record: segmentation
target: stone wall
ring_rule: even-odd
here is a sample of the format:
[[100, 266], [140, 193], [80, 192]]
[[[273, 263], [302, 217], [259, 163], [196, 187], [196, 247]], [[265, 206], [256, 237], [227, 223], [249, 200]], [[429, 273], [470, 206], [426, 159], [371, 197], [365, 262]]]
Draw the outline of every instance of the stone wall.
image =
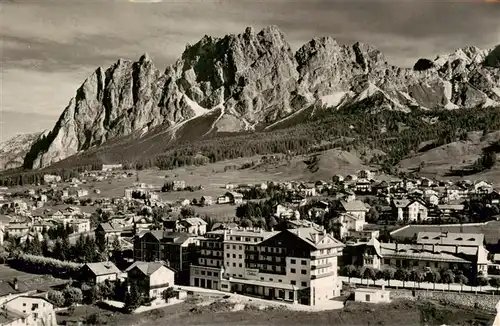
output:
[[391, 290], [391, 299], [396, 299], [401, 298], [413, 300], [417, 300], [426, 299], [439, 301], [441, 303], [447, 305], [452, 305], [464, 307], [479, 308], [488, 311], [494, 312], [496, 311], [495, 307], [500, 299], [499, 295], [478, 294], [450, 292], [432, 291], [427, 291], [415, 290], [415, 296], [412, 295], [412, 291], [408, 290]]

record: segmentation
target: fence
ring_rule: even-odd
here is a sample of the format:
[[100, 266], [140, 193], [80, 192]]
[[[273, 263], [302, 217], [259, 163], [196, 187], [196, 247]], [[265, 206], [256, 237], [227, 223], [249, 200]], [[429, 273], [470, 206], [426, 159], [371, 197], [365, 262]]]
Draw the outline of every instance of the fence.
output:
[[494, 288], [489, 285], [481, 286], [474, 286], [451, 283], [453, 284], [436, 283], [407, 281], [392, 280], [388, 281], [384, 280], [378, 280], [374, 281], [370, 279], [363, 279], [351, 277], [350, 280], [348, 277], [340, 276], [339, 278], [344, 282], [354, 284], [373, 286], [386, 287], [394, 288], [427, 290], [440, 291], [466, 292], [471, 293], [500, 293], [499, 289]]

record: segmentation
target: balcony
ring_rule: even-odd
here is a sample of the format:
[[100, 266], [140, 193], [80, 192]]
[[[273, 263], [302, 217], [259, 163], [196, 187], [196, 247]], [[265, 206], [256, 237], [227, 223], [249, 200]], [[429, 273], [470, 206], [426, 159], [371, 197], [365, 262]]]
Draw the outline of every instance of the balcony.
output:
[[284, 251], [277, 253], [279, 252], [274, 252], [260, 251], [260, 254], [264, 256], [279, 256], [286, 257], [287, 255], [286, 251]]
[[324, 263], [326, 264], [322, 264], [312, 265], [310, 266], [311, 270], [315, 270], [323, 268], [327, 268], [332, 266], [332, 263]]
[[321, 259], [326, 258], [331, 258], [340, 256], [340, 252], [338, 252], [335, 250], [334, 250], [329, 253], [321, 254], [316, 253], [311, 255], [311, 260]]
[[324, 274], [315, 275], [311, 275], [311, 279], [318, 279], [331, 276], [336, 274], [334, 273], [336, 272], [331, 271], [333, 272], [324, 273]]

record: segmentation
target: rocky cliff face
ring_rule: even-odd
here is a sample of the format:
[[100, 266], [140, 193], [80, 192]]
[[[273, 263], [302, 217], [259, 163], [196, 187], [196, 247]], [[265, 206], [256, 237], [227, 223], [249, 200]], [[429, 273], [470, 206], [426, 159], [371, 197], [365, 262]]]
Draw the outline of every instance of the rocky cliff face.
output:
[[162, 73], [154, 65], [148, 55], [144, 55], [136, 62], [121, 60], [106, 70], [99, 68], [84, 82], [61, 116], [51, 133], [33, 146], [26, 157], [25, 166], [36, 168], [43, 167], [114, 138], [137, 133], [137, 137], [156, 126], [172, 130], [200, 116], [217, 113], [204, 134], [220, 131], [231, 132], [260, 129], [278, 121], [299, 110], [315, 105], [320, 107], [339, 108], [369, 103], [373, 112], [386, 109], [408, 111], [412, 108], [429, 109], [454, 109], [466, 107], [494, 105], [500, 101], [500, 89], [499, 46], [494, 50], [482, 50], [472, 47], [461, 49], [452, 54], [431, 60], [419, 60], [414, 69], [396, 67], [387, 63], [382, 53], [369, 45], [357, 43], [351, 46], [339, 45], [334, 39], [327, 37], [313, 39], [294, 54], [278, 27], [270, 26], [257, 33], [251, 27], [238, 35], [229, 35], [223, 38], [203, 37], [198, 43], [187, 47], [180, 59], [170, 66]]
[[38, 133], [23, 134], [17, 135], [12, 137], [5, 140], [0, 143], [0, 170], [15, 168], [22, 166], [26, 154], [30, 149], [33, 144], [45, 133], [37, 132]]

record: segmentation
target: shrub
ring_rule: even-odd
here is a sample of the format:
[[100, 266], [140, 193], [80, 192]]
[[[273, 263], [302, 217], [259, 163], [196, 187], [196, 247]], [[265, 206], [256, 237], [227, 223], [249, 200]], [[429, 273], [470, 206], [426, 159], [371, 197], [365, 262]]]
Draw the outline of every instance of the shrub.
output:
[[56, 276], [60, 276], [65, 274], [69, 274], [71, 275], [77, 272], [81, 268], [82, 264], [72, 262], [64, 261], [52, 258], [41, 256], [26, 254], [21, 254], [10, 262], [14, 267], [30, 272], [40, 274], [51, 274]]
[[66, 306], [73, 306], [71, 305], [82, 303], [83, 299], [83, 295], [82, 291], [78, 288], [72, 287], [67, 287], [63, 292], [64, 297]]
[[177, 294], [173, 287], [170, 287], [168, 288], [162, 292], [162, 297], [167, 303], [171, 298], [175, 298]]
[[63, 294], [61, 291], [57, 291], [53, 290], [55, 291], [50, 291], [48, 294], [48, 300], [52, 302], [56, 307], [63, 307], [65, 303], [65, 299]]

